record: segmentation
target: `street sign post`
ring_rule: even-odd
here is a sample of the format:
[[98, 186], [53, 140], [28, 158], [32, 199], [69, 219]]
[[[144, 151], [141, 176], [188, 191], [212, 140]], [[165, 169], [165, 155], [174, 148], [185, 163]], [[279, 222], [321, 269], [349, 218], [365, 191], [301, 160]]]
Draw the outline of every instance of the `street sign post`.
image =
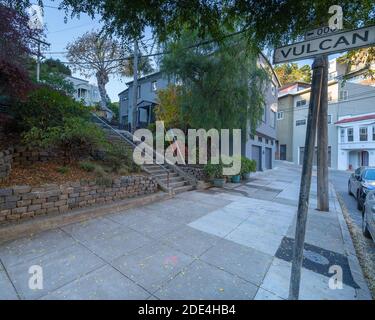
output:
[[274, 51], [273, 63], [275, 64], [289, 62], [303, 59], [314, 58], [320, 55], [326, 55], [350, 50], [373, 45], [375, 42], [375, 25], [354, 30], [334, 32], [325, 36], [304, 41], [278, 48]]
[[332, 54], [375, 45], [375, 25], [354, 30], [344, 31], [338, 31], [323, 27], [315, 29], [306, 33], [304, 41], [275, 49], [273, 60], [274, 64], [283, 63], [310, 58], [314, 58], [310, 103], [307, 124], [305, 146], [305, 153], [303, 161], [297, 216], [289, 292], [289, 299], [294, 300], [298, 299], [299, 295], [300, 282], [306, 227], [312, 171], [313, 156], [315, 149], [315, 139], [317, 128], [319, 122], [318, 143], [318, 189], [320, 188], [318, 196], [318, 209], [324, 211], [328, 211], [328, 168], [327, 109], [328, 105], [327, 96], [328, 70], [328, 55]]

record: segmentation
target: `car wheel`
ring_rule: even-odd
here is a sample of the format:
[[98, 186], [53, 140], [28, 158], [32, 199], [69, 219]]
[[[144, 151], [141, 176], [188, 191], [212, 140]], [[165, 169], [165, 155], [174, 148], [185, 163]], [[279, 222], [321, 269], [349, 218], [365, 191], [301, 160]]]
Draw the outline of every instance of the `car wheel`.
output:
[[351, 197], [353, 195], [351, 191], [351, 185], [349, 181], [348, 184], [348, 193]]
[[362, 218], [362, 229], [363, 235], [367, 238], [371, 238], [371, 235], [368, 229], [368, 226], [366, 220], [366, 215], [364, 214]]

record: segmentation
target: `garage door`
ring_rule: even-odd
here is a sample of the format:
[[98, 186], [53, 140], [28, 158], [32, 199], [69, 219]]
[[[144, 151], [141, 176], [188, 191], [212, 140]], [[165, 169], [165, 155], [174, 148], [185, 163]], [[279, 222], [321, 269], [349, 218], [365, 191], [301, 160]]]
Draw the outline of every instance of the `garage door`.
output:
[[261, 147], [259, 146], [254, 146], [253, 144], [252, 149], [252, 159], [256, 161], [256, 169], [257, 171], [261, 171], [262, 166], [261, 159]]
[[272, 149], [270, 148], [265, 148], [265, 168], [268, 169], [272, 169]]

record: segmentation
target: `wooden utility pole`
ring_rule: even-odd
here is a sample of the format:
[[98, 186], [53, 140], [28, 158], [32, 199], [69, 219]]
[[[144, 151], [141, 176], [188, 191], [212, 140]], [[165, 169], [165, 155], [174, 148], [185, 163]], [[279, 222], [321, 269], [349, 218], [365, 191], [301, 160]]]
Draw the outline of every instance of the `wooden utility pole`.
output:
[[36, 74], [36, 79], [38, 83], [40, 80], [40, 66], [42, 54], [41, 53], [41, 44], [43, 44], [45, 46], [50, 46], [50, 43], [48, 43], [40, 39], [41, 38], [29, 37], [33, 40], [37, 42], [37, 57]]
[[136, 123], [137, 109], [138, 87], [138, 42], [139, 41], [135, 40], [134, 45], [134, 52], [133, 71], [134, 75], [133, 82], [133, 90], [132, 95], [133, 93], [132, 110], [132, 123], [131, 121], [132, 126], [131, 131], [134, 132], [135, 127]]
[[40, 45], [40, 41], [38, 41], [38, 46], [37, 57], [37, 61], [36, 78], [37, 82], [41, 81], [40, 80], [40, 62], [41, 54]]
[[328, 172], [328, 58], [325, 54], [323, 57], [324, 61], [323, 76], [322, 91], [321, 96], [320, 109], [318, 119], [317, 148], [317, 209], [321, 211], [329, 211], [329, 201]]
[[293, 256], [289, 294], [289, 300], [297, 300], [299, 295], [301, 272], [302, 265], [306, 226], [309, 203], [309, 198], [311, 182], [313, 159], [315, 148], [315, 140], [318, 117], [321, 101], [321, 97], [324, 74], [325, 61], [323, 57], [319, 55], [314, 61], [312, 67], [313, 71], [311, 96], [310, 100], [307, 127], [306, 131], [305, 148], [302, 171], [297, 215], [297, 219], [293, 252]]

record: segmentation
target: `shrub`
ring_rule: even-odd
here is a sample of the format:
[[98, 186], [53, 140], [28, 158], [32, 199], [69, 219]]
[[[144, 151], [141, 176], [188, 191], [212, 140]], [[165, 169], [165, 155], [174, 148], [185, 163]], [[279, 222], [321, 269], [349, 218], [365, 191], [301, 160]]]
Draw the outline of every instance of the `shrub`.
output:
[[85, 171], [89, 172], [93, 172], [95, 170], [96, 166], [94, 163], [86, 161], [83, 161], [79, 163], [80, 168], [84, 170]]
[[102, 178], [106, 176], [107, 175], [106, 172], [102, 166], [96, 165], [94, 169], [94, 171], [95, 175], [99, 178]]
[[249, 173], [251, 172], [255, 172], [256, 170], [256, 161], [254, 160], [249, 159], [245, 157], [241, 157], [241, 174]]
[[68, 166], [61, 166], [63, 167], [59, 167], [57, 170], [59, 173], [64, 174], [68, 173], [70, 169]]
[[216, 178], [218, 179], [223, 178], [223, 165], [221, 162], [218, 164], [207, 163], [204, 167], [204, 172], [210, 179], [214, 179]]
[[23, 135], [23, 141], [27, 144], [44, 148], [56, 147], [64, 152], [64, 160], [70, 162], [79, 158], [80, 157], [89, 155], [95, 149], [105, 145], [105, 140], [104, 133], [95, 125], [81, 118], [75, 117], [66, 118], [62, 126], [50, 127], [44, 130], [38, 127], [34, 127]]
[[119, 173], [119, 171], [125, 167], [131, 172], [138, 171], [138, 166], [134, 163], [132, 155], [128, 150], [123, 144], [109, 144], [106, 149], [103, 161], [105, 165], [109, 167], [111, 172]]
[[88, 108], [73, 99], [62, 92], [58, 91], [46, 86], [40, 86], [29, 94], [26, 101], [17, 103], [11, 110], [12, 114], [17, 122], [20, 130], [25, 131], [35, 128], [46, 130], [49, 128], [63, 126], [67, 118], [73, 118], [78, 117], [88, 119], [90, 114]]

